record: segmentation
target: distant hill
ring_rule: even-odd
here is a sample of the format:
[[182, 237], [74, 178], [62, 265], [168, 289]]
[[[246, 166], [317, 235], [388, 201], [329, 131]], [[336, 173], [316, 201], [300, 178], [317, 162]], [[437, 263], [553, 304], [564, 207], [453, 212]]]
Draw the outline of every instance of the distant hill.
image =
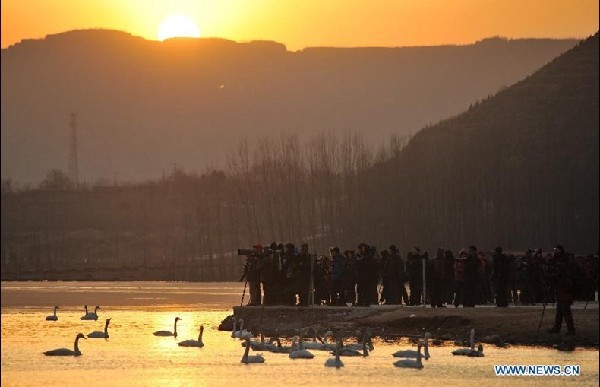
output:
[[597, 251], [599, 244], [599, 42], [597, 33], [576, 46], [524, 80], [473, 106], [463, 114], [420, 131], [396, 158], [370, 173], [374, 203], [363, 203], [374, 208], [366, 216], [374, 215], [365, 223], [376, 225], [372, 231], [374, 237], [395, 236], [400, 240], [431, 248], [445, 246], [454, 249], [474, 244], [490, 249], [497, 245], [520, 250], [537, 247], [549, 247], [562, 242], [567, 250], [590, 253]]
[[325, 130], [359, 132], [376, 144], [392, 134], [404, 135], [415, 132], [424, 126], [465, 110], [469, 105], [523, 78], [575, 44], [575, 40], [522, 40], [488, 39], [466, 46], [387, 48], [311, 48], [296, 52], [287, 51], [284, 45], [267, 41], [240, 43], [219, 39], [174, 39], [163, 42], [149, 41], [122, 32], [102, 30], [79, 30], [49, 36], [40, 40], [27, 40], [1, 51], [1, 177], [37, 184], [51, 168], [67, 169], [70, 113], [77, 113], [80, 176], [89, 182], [99, 178], [139, 181], [157, 177], [175, 164], [187, 170], [202, 170], [205, 165], [222, 162], [225, 154], [242, 137], [253, 138], [285, 132], [312, 134]]

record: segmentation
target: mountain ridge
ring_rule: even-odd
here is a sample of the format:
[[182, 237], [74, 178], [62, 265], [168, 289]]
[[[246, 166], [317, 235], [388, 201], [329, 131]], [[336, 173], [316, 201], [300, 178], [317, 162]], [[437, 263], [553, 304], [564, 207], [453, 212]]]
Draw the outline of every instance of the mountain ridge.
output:
[[242, 43], [216, 38], [151, 41], [118, 31], [79, 30], [69, 33], [54, 34], [45, 39], [29, 40], [2, 50], [2, 177], [36, 184], [49, 169], [66, 169], [68, 154], [69, 113], [78, 115], [79, 164], [82, 177], [88, 181], [118, 175], [124, 181], [138, 181], [156, 177], [175, 163], [188, 170], [200, 170], [208, 164], [222, 164], [227, 151], [242, 138], [258, 138], [283, 132], [308, 135], [323, 131], [368, 133], [371, 143], [380, 143], [393, 134], [403, 136], [415, 133], [425, 125], [466, 109], [469, 104], [519, 80], [573, 45], [575, 41], [540, 40], [530, 41], [501, 40], [465, 46], [386, 48], [316, 48], [290, 52], [280, 43], [265, 41]]

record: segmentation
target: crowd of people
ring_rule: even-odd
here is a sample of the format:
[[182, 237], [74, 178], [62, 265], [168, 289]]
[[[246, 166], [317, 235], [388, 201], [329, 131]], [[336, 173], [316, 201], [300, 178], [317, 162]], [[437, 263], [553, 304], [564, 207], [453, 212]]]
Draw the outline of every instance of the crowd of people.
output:
[[566, 253], [559, 244], [549, 253], [535, 248], [522, 253], [504, 252], [500, 246], [490, 253], [479, 250], [474, 245], [455, 253], [450, 249], [438, 248], [434, 257], [414, 246], [403, 258], [395, 244], [382, 251], [365, 243], [359, 244], [356, 250], [342, 250], [338, 247], [330, 247], [328, 255], [317, 256], [310, 253], [306, 243], [297, 248], [293, 243], [281, 244], [274, 243], [266, 247], [258, 245], [247, 251], [247, 260], [241, 280], [246, 280], [250, 295], [249, 306], [266, 305], [306, 305], [310, 304], [339, 306], [346, 305], [366, 306], [379, 304], [412, 306], [428, 304], [434, 307], [487, 305], [495, 303], [499, 307], [506, 307], [511, 303], [517, 305], [534, 305], [539, 303], [562, 302], [567, 299], [593, 300], [598, 286], [598, 255], [578, 256]]

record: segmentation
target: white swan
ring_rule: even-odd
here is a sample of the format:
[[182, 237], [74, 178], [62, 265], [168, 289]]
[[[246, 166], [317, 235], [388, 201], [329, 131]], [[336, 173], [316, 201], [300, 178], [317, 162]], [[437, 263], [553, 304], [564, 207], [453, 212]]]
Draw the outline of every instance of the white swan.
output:
[[[364, 350], [364, 344], [368, 345], [368, 350], [373, 352], [374, 348], [374, 347], [372, 343], [371, 336], [370, 332], [366, 331], [364, 331], [362, 336], [359, 341], [360, 342], [354, 343], [344, 344], [342, 340], [341, 355], [343, 356], [344, 349], [355, 350], [357, 351]], [[357, 331], [357, 335], [361, 334]]]
[[88, 338], [109, 338], [108, 329], [109, 324], [111, 319], [109, 318], [107, 318], [105, 324], [105, 326], [104, 331], [94, 331], [88, 334], [87, 337]]
[[98, 319], [97, 310], [100, 309], [100, 306], [95, 306], [94, 311], [92, 312], [88, 312], [88, 309], [86, 304], [85, 306], [86, 314], [79, 319], [84, 320], [96, 320]]
[[[399, 350], [392, 354], [395, 357], [412, 358], [416, 358], [418, 355], [418, 350]], [[423, 356], [427, 361], [430, 357], [430, 355], [428, 351], [428, 345], [429, 339], [432, 335], [428, 332], [426, 332], [424, 336], [424, 356]]]
[[339, 368], [344, 366], [344, 365], [340, 358], [340, 352], [339, 352], [341, 345], [341, 339], [338, 339], [336, 343], [335, 355], [336, 356], [332, 358], [328, 358], [324, 364], [325, 367], [332, 367]]
[[423, 345], [421, 340], [419, 340], [418, 346], [418, 350], [416, 359], [405, 359], [399, 360], [393, 363], [395, 367], [405, 368], [418, 369], [422, 369], [423, 367], [421, 351], [422, 345]]
[[58, 306], [54, 306], [53, 315], [49, 315], [45, 317], [46, 321], [57, 321], [58, 319], [58, 318], [56, 314], [57, 309], [59, 309], [59, 307]]
[[178, 343], [179, 346], [186, 347], [201, 347], [205, 346], [202, 340], [204, 330], [204, 326], [202, 324], [200, 327], [198, 339], [196, 340], [191, 339], [189, 340], [185, 340]]
[[277, 344], [273, 346], [274, 347], [268, 350], [274, 353], [288, 353], [288, 354], [295, 350], [296, 350], [296, 337], [294, 337], [290, 347], [282, 346], [279, 336], [271, 339], [271, 343], [274, 340]]
[[[265, 342], [265, 338], [263, 333], [261, 333], [260, 336], [260, 340], [250, 340], [250, 346], [252, 350], [257, 351], [272, 351], [276, 349], [276, 345], [272, 342], [276, 340], [275, 339], [271, 339], [269, 343]], [[244, 348], [247, 344], [245, 340], [241, 343]]]
[[472, 357], [483, 357], [485, 356], [483, 352], [483, 345], [480, 343], [477, 350], [472, 351], [467, 354], [467, 356]]
[[[369, 356], [368, 340], [368, 336], [365, 331], [362, 338], [362, 343], [358, 344], [353, 344], [341, 347], [338, 351], [340, 356], [361, 356], [365, 357]], [[354, 348], [357, 345], [361, 345], [362, 352]], [[333, 351], [332, 354], [336, 354]]]
[[153, 332], [153, 335], [158, 336], [170, 336], [177, 337], [177, 322], [180, 320], [182, 320], [178, 317], [175, 318], [174, 327], [174, 332], [163, 330]]
[[254, 337], [251, 332], [245, 329], [243, 329], [244, 325], [244, 321], [243, 319], [239, 319], [239, 329], [240, 330], [236, 331], [236, 323], [234, 322], [232, 334], [232, 337], [235, 338], [241, 339], [252, 338]]
[[298, 348], [297, 348], [293, 350], [289, 353], [289, 357], [293, 359], [313, 359], [314, 355], [303, 346], [303, 342], [302, 337], [301, 335], [298, 339]]
[[462, 356], [466, 356], [470, 353], [475, 351], [474, 342], [475, 333], [475, 329], [473, 327], [470, 331], [470, 339], [469, 341], [470, 347], [465, 347], [457, 349], [451, 352], [454, 355]]
[[249, 340], [250, 342], [250, 338], [249, 337], [245, 339], [247, 344], [245, 348], [244, 354], [241, 360], [241, 363], [245, 364], [256, 363], [264, 363], [265, 361], [264, 357], [260, 354], [253, 355], [249, 355], [250, 345]]
[[80, 350], [79, 351], [78, 343], [79, 339], [84, 338], [85, 340], [85, 336], [81, 333], [78, 333], [75, 339], [74, 345], [74, 349], [72, 350], [71, 350], [67, 348], [61, 348], [43, 352], [46, 356], [81, 356], [82, 354]]
[[317, 350], [321, 350], [323, 349], [325, 344], [323, 342], [319, 342], [316, 335], [314, 335], [312, 341], [304, 342], [303, 343], [304, 348], [307, 349]]

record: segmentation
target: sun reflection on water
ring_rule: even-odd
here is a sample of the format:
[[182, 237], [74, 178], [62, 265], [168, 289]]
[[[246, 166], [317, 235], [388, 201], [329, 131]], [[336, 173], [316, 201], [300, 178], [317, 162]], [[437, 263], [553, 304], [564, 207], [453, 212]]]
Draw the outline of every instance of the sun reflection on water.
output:
[[[58, 311], [59, 321], [44, 321], [52, 307], [36, 308], [2, 308], [2, 386], [66, 386], [123, 386], [234, 385], [249, 384], [253, 386], [298, 385], [343, 385], [347, 386], [379, 384], [450, 385], [480, 384], [493, 385], [540, 383], [560, 386], [568, 382], [589, 385], [598, 385], [598, 351], [579, 350], [568, 354], [541, 348], [512, 347], [501, 349], [486, 345], [484, 358], [468, 358], [452, 356], [452, 345], [430, 346], [431, 359], [425, 361], [423, 370], [399, 369], [393, 366], [394, 358], [390, 355], [397, 350], [414, 348], [414, 343], [407, 340], [392, 341], [375, 338], [375, 349], [369, 357], [343, 358], [345, 366], [338, 370], [323, 366], [330, 352], [310, 350], [316, 357], [310, 360], [291, 360], [288, 355], [263, 352], [265, 363], [245, 365], [240, 363], [244, 350], [239, 340], [230, 338], [230, 332], [217, 331], [219, 324], [230, 312], [221, 308], [181, 308], [175, 305], [136, 307], [101, 305], [98, 321], [81, 321], [82, 307], [66, 307]], [[581, 364], [583, 375], [567, 379], [563, 377], [528, 378], [522, 377], [498, 378], [493, 375], [494, 364]], [[94, 330], [103, 330], [106, 317], [112, 319], [109, 328], [110, 338], [80, 340], [81, 357], [46, 357], [41, 352], [60, 347], [72, 348], [74, 339], [78, 332], [86, 334]], [[177, 346], [179, 341], [197, 338], [200, 324], [205, 326], [203, 338], [204, 348], [186, 348]], [[153, 332], [159, 330], [173, 330], [174, 317], [180, 317], [177, 327], [178, 337], [154, 337]], [[283, 339], [283, 345], [289, 345], [290, 339]]]

